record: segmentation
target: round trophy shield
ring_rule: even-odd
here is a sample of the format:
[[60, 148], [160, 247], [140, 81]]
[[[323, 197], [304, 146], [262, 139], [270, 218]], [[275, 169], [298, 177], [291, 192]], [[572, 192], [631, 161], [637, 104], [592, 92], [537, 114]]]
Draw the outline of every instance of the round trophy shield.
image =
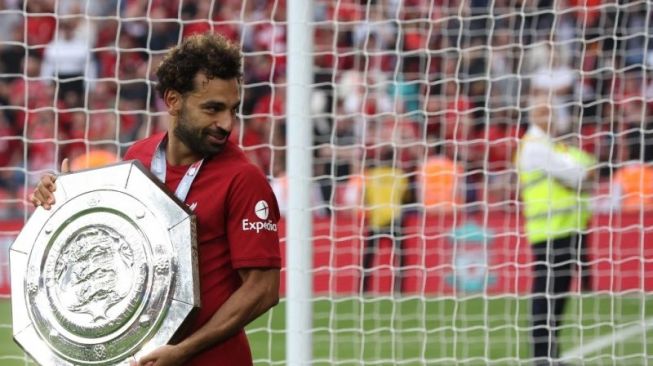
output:
[[136, 160], [109, 166], [62, 175], [56, 180], [55, 204], [47, 211], [40, 207], [36, 209], [11, 247], [10, 254], [12, 297], [13, 335], [16, 342], [41, 365], [108, 365], [125, 364], [169, 342], [181, 327], [184, 321], [199, 305], [199, 278], [197, 270], [197, 251], [195, 218], [189, 208], [168, 192], [160, 182]]

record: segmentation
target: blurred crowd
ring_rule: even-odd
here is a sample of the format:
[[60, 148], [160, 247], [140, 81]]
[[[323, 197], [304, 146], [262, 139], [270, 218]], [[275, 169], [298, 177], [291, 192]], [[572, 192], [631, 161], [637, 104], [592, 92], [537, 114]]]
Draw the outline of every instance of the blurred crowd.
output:
[[[331, 208], [356, 201], [356, 179], [369, 167], [389, 164], [401, 170], [411, 183], [406, 204], [424, 205], [449, 200], [452, 205], [483, 203], [498, 204], [516, 202], [513, 155], [528, 124], [528, 93], [533, 87], [556, 91], [555, 119], [567, 129], [563, 137], [599, 158], [597, 189], [614, 178], [616, 170], [634, 162], [644, 165], [653, 161], [653, 62], [653, 13], [645, 1], [589, 0], [337, 0], [314, 0], [314, 90], [310, 109], [314, 116], [316, 200]], [[285, 146], [286, 0], [102, 0], [0, 0], [0, 204], [0, 217], [22, 216], [25, 194], [44, 171], [55, 170], [65, 156], [78, 161], [78, 168], [94, 159], [99, 164], [118, 159], [133, 141], [166, 128], [167, 116], [155, 90], [155, 69], [168, 48], [191, 34], [216, 31], [243, 45], [244, 65], [242, 120], [232, 136], [273, 182], [280, 197], [284, 195]], [[424, 177], [440, 177], [428, 183]]]

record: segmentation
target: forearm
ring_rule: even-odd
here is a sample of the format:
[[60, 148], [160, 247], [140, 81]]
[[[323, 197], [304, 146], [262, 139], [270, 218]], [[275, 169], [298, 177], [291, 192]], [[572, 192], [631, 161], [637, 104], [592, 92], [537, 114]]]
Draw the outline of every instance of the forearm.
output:
[[[218, 344], [233, 336], [248, 324], [268, 310], [278, 302], [278, 280], [268, 284], [255, 281], [245, 281], [241, 287], [225, 302], [206, 324], [183, 341], [178, 344], [183, 353], [191, 357], [214, 345]], [[275, 271], [278, 278], [278, 270], [269, 270]]]
[[587, 171], [582, 165], [569, 156], [554, 150], [551, 146], [541, 143], [531, 143], [524, 147], [523, 156], [520, 161], [520, 168], [526, 171], [541, 171], [549, 177], [572, 189], [578, 189], [587, 178]]
[[545, 173], [555, 179], [563, 185], [571, 189], [579, 189], [586, 180], [587, 176], [586, 170], [579, 164], [575, 164], [567, 159], [562, 159], [558, 157], [558, 159], [551, 159], [549, 163], [544, 165], [543, 169]]

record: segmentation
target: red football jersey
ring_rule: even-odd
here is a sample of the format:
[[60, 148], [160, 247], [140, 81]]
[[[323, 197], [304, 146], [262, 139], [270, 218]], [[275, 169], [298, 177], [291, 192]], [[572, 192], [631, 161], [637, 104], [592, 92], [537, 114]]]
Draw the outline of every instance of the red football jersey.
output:
[[[227, 142], [223, 151], [211, 158], [205, 160], [191, 187], [185, 202], [194, 212], [197, 218], [201, 304], [200, 312], [190, 321], [188, 335], [202, 327], [242, 283], [236, 269], [257, 267], [280, 268], [281, 262], [277, 224], [280, 217], [277, 201], [266, 179], [258, 167], [251, 164], [237, 145]], [[191, 360], [187, 365], [252, 365], [252, 356], [243, 329], [238, 334], [222, 343], [203, 352]], [[149, 169], [155, 150], [165, 134], [158, 134], [137, 142], [127, 151], [124, 160], [137, 159]], [[190, 166], [167, 166], [165, 186], [173, 193]]]

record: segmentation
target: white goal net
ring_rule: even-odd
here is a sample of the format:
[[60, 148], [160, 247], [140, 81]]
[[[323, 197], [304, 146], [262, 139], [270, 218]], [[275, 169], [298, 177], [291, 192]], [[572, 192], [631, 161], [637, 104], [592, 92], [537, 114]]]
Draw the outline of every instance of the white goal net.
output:
[[[647, 0], [313, 0], [313, 16], [306, 20], [313, 29], [313, 77], [310, 110], [315, 142], [304, 152], [313, 156], [311, 213], [313, 217], [312, 325], [305, 335], [312, 338], [312, 365], [527, 365], [534, 364], [653, 365], [653, 5]], [[0, 0], [0, 331], [0, 365], [24, 365], [32, 363], [11, 340], [8, 248], [33, 210], [26, 199], [43, 173], [57, 170], [63, 158], [70, 157], [74, 170], [118, 161], [134, 141], [167, 128], [169, 116], [154, 89], [156, 68], [168, 48], [191, 34], [216, 31], [241, 44], [244, 57], [241, 119], [231, 136], [269, 179], [285, 215], [289, 194], [286, 162], [288, 37], [287, 0]], [[549, 124], [554, 144], [587, 157], [588, 178], [577, 200], [578, 208], [592, 217], [578, 229], [584, 243], [561, 266], [571, 278], [569, 288], [546, 294], [533, 294], [534, 252], [524, 227], [524, 204], [516, 161], [539, 100], [550, 107]], [[256, 365], [286, 365], [286, 287], [282, 284], [282, 302], [247, 328]], [[547, 356], [537, 359], [534, 354], [533, 302], [541, 295], [553, 305], [567, 299], [557, 323], [548, 313]]]

